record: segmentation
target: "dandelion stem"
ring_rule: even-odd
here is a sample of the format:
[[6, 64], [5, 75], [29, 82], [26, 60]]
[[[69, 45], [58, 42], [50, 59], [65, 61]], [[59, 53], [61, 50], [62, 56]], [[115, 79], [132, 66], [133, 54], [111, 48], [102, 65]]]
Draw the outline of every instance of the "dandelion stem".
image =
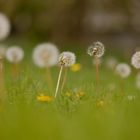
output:
[[0, 59], [0, 98], [3, 99], [4, 97], [4, 93], [3, 95], [4, 89], [4, 77], [3, 64], [3, 59]]
[[17, 81], [18, 73], [18, 64], [13, 64], [12, 67], [12, 72], [14, 82], [16, 79]]
[[61, 66], [58, 78], [56, 89], [55, 94], [55, 99], [58, 93], [60, 82], [63, 69], [63, 66]]
[[62, 93], [65, 83], [66, 83], [67, 75], [68, 68], [66, 68], [64, 73], [64, 77], [62, 82], [61, 91]]
[[122, 78], [120, 83], [121, 87], [121, 95], [124, 96], [125, 92], [124, 90], [125, 84], [124, 78], [123, 80]]
[[98, 59], [99, 58], [95, 57], [96, 69], [96, 80], [97, 88], [99, 88], [99, 64]]
[[53, 91], [53, 81], [51, 73], [50, 68], [46, 67], [46, 77], [47, 83], [49, 87], [51, 92]]

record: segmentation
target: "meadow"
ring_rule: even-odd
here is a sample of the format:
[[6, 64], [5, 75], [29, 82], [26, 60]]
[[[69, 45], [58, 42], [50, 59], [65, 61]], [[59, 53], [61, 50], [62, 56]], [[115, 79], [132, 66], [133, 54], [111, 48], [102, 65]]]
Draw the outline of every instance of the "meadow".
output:
[[[136, 88], [135, 83], [136, 70], [132, 69], [132, 74], [123, 82], [125, 83], [123, 92], [121, 88], [121, 80], [114, 70], [108, 69], [105, 65], [106, 57], [113, 54], [120, 62], [126, 61], [130, 64], [130, 57], [126, 60], [122, 58], [123, 54], [112, 52], [107, 47], [105, 54], [102, 59], [102, 63], [100, 67], [100, 84], [98, 90], [97, 88], [95, 74], [95, 67], [92, 63], [92, 59], [86, 54], [86, 48], [73, 46], [61, 48], [61, 52], [64, 50], [69, 50], [74, 52], [77, 57], [76, 63], [80, 63], [81, 69], [76, 72], [69, 68], [68, 75], [65, 86], [62, 92], [59, 92], [57, 98], [51, 100], [47, 102], [41, 101], [37, 99], [40, 94], [54, 96], [54, 92], [50, 92], [46, 78], [46, 69], [39, 68], [34, 65], [31, 58], [32, 52], [32, 48], [29, 49], [30, 43], [24, 48], [25, 54], [25, 59], [18, 65], [19, 71], [18, 75], [15, 79], [12, 74], [12, 64], [5, 60], [4, 61], [4, 92], [0, 92], [2, 96], [0, 104], [0, 140], [44, 140], [42, 139], [51, 140], [110, 140], [108, 139], [117, 140], [140, 140], [140, 134], [139, 132], [140, 128], [139, 120], [140, 116], [139, 108], [140, 104], [140, 91]], [[51, 69], [54, 85], [54, 87], [56, 84], [59, 71], [59, 67], [55, 66]]]

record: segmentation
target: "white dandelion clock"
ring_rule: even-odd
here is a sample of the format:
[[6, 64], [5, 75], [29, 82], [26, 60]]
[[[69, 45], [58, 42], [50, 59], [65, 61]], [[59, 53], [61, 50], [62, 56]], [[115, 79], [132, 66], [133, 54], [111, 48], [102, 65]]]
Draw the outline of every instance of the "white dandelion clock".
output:
[[56, 46], [57, 45], [55, 45], [51, 43], [43, 43], [39, 45], [34, 49], [33, 54], [33, 60], [35, 64], [39, 67], [50, 67], [56, 65], [58, 61], [59, 52]]
[[131, 69], [129, 65], [125, 63], [121, 63], [117, 65], [116, 68], [116, 72], [121, 78], [120, 83], [121, 91], [121, 95], [124, 96], [125, 90], [124, 91], [125, 85], [125, 80], [123, 79], [126, 79], [131, 73]]
[[64, 52], [60, 54], [58, 62], [59, 64], [59, 66], [69, 67], [73, 65], [75, 63], [76, 57], [74, 53], [70, 52]]
[[124, 63], [121, 63], [117, 65], [116, 68], [116, 73], [123, 78], [127, 78], [130, 74], [131, 73], [131, 69], [129, 65]]
[[[69, 67], [73, 65], [76, 61], [76, 57], [74, 53], [70, 52], [64, 52], [60, 54], [58, 61], [58, 65], [60, 66], [60, 70], [59, 74], [56, 88], [55, 93], [55, 99], [58, 93], [60, 83], [61, 79], [62, 72], [64, 67]], [[62, 84], [62, 88], [60, 89], [63, 89], [64, 84], [66, 80], [66, 73], [67, 73], [65, 70], [65, 74]]]
[[96, 41], [98, 42], [95, 42], [88, 48], [87, 53], [91, 56], [93, 56], [99, 58], [103, 56], [105, 51], [105, 49], [104, 45], [100, 42]]
[[0, 40], [3, 40], [9, 35], [10, 31], [10, 22], [6, 16], [4, 14], [0, 13]]
[[87, 52], [89, 55], [94, 57], [96, 59], [94, 60], [93, 60], [95, 64], [96, 68], [96, 80], [97, 86], [99, 89], [99, 68], [100, 62], [99, 64], [100, 60], [99, 59], [104, 55], [105, 49], [104, 44], [98, 41], [96, 42], [95, 42], [88, 48]]
[[19, 72], [19, 63], [23, 60], [24, 56], [24, 52], [22, 48], [18, 46], [13, 46], [9, 48], [8, 48], [6, 52], [6, 57], [9, 62], [12, 63], [11, 68], [12, 66], [12, 71], [13, 81], [15, 82], [17, 80]]
[[44, 43], [37, 45], [38, 46], [34, 49], [33, 54], [33, 61], [35, 65], [41, 68], [45, 68], [46, 70], [46, 76], [45, 76], [47, 81], [48, 87], [48, 88], [50, 91], [51, 93], [53, 90], [53, 80], [50, 68], [58, 63], [59, 51], [56, 45], [52, 43]]
[[132, 56], [131, 63], [136, 69], [140, 69], [140, 51], [137, 52]]
[[18, 63], [22, 60], [24, 56], [24, 52], [23, 49], [17, 46], [13, 46], [9, 48], [8, 48], [6, 52], [6, 57], [9, 62], [17, 64]]

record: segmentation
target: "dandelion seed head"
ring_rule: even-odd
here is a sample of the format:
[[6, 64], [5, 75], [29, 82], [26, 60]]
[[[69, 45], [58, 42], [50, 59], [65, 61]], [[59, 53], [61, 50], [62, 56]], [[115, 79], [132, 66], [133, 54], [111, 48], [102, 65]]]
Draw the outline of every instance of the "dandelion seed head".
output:
[[59, 63], [58, 61], [59, 66], [69, 67], [73, 65], [74, 63], [75, 65], [76, 58], [75, 54], [71, 52], [64, 52], [60, 54], [59, 59]]
[[58, 61], [59, 51], [57, 48], [57, 46], [51, 43], [44, 43], [40, 44], [34, 49], [33, 54], [33, 58], [34, 64], [38, 66], [39, 67], [43, 67], [41, 68], [46, 67], [50, 67], [56, 65]]
[[3, 40], [9, 35], [10, 31], [10, 23], [8, 19], [4, 14], [0, 13], [0, 40]]
[[131, 73], [131, 69], [129, 65], [124, 63], [121, 63], [117, 65], [116, 68], [116, 73], [123, 78], [127, 78], [130, 74]]
[[6, 57], [9, 62], [14, 63], [18, 63], [22, 60], [24, 56], [24, 52], [23, 49], [17, 46], [13, 46], [9, 48], [8, 48], [6, 52]]
[[131, 63], [136, 69], [140, 69], [140, 51], [137, 52], [132, 56]]
[[88, 48], [87, 53], [91, 56], [93, 56], [99, 58], [103, 56], [105, 51], [105, 49], [104, 45], [100, 42], [95, 42]]

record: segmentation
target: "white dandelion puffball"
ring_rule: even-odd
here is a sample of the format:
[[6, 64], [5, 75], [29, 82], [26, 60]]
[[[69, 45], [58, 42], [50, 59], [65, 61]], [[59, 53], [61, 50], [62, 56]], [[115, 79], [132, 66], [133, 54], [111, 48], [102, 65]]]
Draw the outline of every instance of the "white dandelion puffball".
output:
[[129, 65], [124, 63], [120, 63], [122, 64], [118, 64], [116, 67], [116, 73], [122, 77], [122, 78], [126, 78], [130, 75], [131, 71], [131, 69]]
[[22, 60], [24, 56], [24, 52], [23, 49], [17, 46], [13, 46], [9, 48], [8, 48], [6, 52], [6, 57], [9, 62], [14, 63], [18, 63]]
[[4, 44], [0, 44], [0, 59], [3, 59], [5, 57], [6, 53], [6, 48], [7, 48]]
[[108, 57], [110, 58], [107, 58], [106, 63], [107, 64], [105, 64], [107, 68], [112, 70], [116, 67], [117, 63], [118, 63], [116, 58], [112, 57]]
[[53, 66], [57, 64], [59, 55], [59, 51], [55, 45], [51, 43], [43, 43], [39, 45], [34, 49], [33, 54], [33, 58], [34, 64], [38, 66], [39, 67], [43, 68], [44, 67], [49, 67]]
[[104, 45], [100, 42], [96, 42], [94, 43], [88, 48], [87, 52], [90, 56], [94, 56], [98, 58], [102, 57], [104, 55], [105, 49]]
[[59, 64], [59, 66], [69, 67], [73, 65], [75, 63], [76, 59], [76, 57], [74, 53], [70, 52], [64, 52], [60, 54], [58, 62]]
[[0, 40], [3, 40], [9, 35], [10, 31], [10, 21], [9, 20], [4, 14], [0, 13]]
[[140, 69], [140, 51], [137, 52], [132, 56], [131, 63], [136, 69]]

